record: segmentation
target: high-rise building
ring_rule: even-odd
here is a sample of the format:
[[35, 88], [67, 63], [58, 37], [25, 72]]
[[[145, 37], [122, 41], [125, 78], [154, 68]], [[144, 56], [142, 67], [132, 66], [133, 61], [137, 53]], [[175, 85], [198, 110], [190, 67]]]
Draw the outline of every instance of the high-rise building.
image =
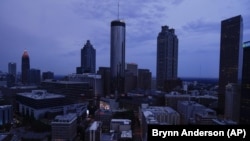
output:
[[138, 69], [138, 65], [134, 63], [126, 63], [125, 66], [125, 93], [131, 92], [132, 90], [136, 90], [137, 84]]
[[49, 71], [45, 72], [43, 72], [42, 75], [42, 80], [50, 79], [54, 79], [54, 73]]
[[243, 57], [242, 52], [243, 54], [242, 44], [243, 22], [242, 15], [237, 15], [239, 16], [232, 17], [228, 19], [221, 21], [221, 27], [220, 48], [220, 54], [219, 75], [219, 79], [218, 100], [218, 109], [217, 113], [221, 115], [224, 115], [225, 103], [225, 99], [226, 85], [229, 83], [235, 83], [237, 84], [241, 82], [242, 72], [242, 61]]
[[162, 26], [162, 30], [161, 31], [158, 35], [157, 40], [157, 63], [156, 61], [157, 66], [156, 67], [157, 71], [156, 75], [157, 83], [157, 89], [163, 91], [165, 91], [167, 86], [165, 85], [169, 84], [169, 81], [173, 81], [177, 79], [178, 61], [178, 38], [175, 33], [175, 30], [173, 29], [169, 29], [169, 27], [167, 26]]
[[16, 63], [12, 62], [8, 63], [8, 73], [14, 75], [12, 76], [16, 76], [17, 71], [16, 70]]
[[111, 22], [111, 44], [110, 63], [111, 81], [111, 94], [114, 94], [116, 98], [120, 95], [124, 93], [125, 69], [125, 35], [126, 29], [125, 22], [121, 20], [115, 20]]
[[143, 90], [151, 90], [151, 87], [152, 75], [150, 71], [151, 70], [145, 69], [138, 69], [138, 73], [137, 84], [137, 88]]
[[240, 112], [240, 124], [250, 124], [250, 94], [250, 60], [250, 41], [246, 42], [244, 42], [243, 47], [243, 63], [242, 80], [241, 95]]
[[27, 51], [25, 50], [22, 56], [21, 69], [22, 72], [20, 73], [22, 73], [21, 80], [23, 84], [28, 84], [29, 78], [28, 79], [29, 75], [30, 65], [30, 61], [29, 56]]
[[93, 46], [90, 42], [90, 40], [87, 40], [86, 44], [84, 46], [81, 50], [81, 66], [76, 68], [76, 72], [77, 74], [86, 73], [95, 73], [96, 71], [96, 51]]
[[41, 81], [41, 71], [39, 69], [35, 69], [33, 68], [29, 70], [29, 83], [35, 85], [39, 85]]
[[16, 63], [12, 62], [8, 63], [8, 78], [11, 78], [7, 81], [11, 83], [11, 85], [15, 83], [16, 83], [17, 78]]
[[110, 74], [111, 76], [110, 72], [110, 68], [108, 67], [99, 67], [99, 71], [98, 69], [97, 74], [101, 75], [102, 84], [103, 92], [103, 96], [105, 97], [109, 95], [110, 93], [110, 77], [111, 79]]

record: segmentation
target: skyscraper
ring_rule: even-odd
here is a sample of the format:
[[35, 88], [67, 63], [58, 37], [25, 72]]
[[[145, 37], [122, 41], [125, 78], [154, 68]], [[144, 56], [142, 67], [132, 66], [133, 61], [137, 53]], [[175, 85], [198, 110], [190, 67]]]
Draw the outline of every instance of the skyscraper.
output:
[[22, 72], [21, 80], [23, 84], [28, 84], [29, 78], [28, 79], [29, 75], [30, 65], [30, 61], [29, 56], [27, 51], [25, 50], [22, 56], [21, 71], [22, 71], [21, 74]]
[[16, 72], [17, 74], [16, 69], [16, 64], [17, 63], [12, 62], [8, 63], [8, 73], [13, 75], [16, 76]]
[[111, 45], [110, 62], [111, 80], [111, 93], [115, 95], [116, 99], [117, 97], [117, 96], [124, 93], [124, 89], [125, 73], [125, 33], [126, 29], [125, 22], [121, 20], [115, 20], [111, 22]]
[[157, 64], [156, 68], [157, 74], [156, 72], [157, 85], [157, 89], [160, 90], [165, 91], [170, 84], [176, 80], [177, 80], [178, 60], [178, 38], [175, 34], [175, 30], [173, 29], [169, 29], [169, 27], [167, 26], [162, 26], [162, 30], [161, 31], [158, 35], [157, 40], [157, 60], [156, 64]]
[[96, 71], [96, 51], [93, 47], [89, 40], [87, 40], [86, 44], [84, 46], [81, 50], [81, 67], [79, 68], [81, 72], [79, 73], [95, 73]]
[[250, 56], [250, 41], [246, 42], [244, 42], [243, 47], [243, 62], [242, 79], [241, 97], [240, 110], [240, 124], [250, 124], [250, 90]]
[[224, 115], [225, 103], [225, 97], [226, 85], [229, 83], [234, 83], [238, 84], [241, 82], [242, 72], [242, 42], [243, 22], [242, 17], [243, 16], [240, 15], [233, 17], [221, 21], [221, 28], [220, 49], [220, 54], [219, 75], [219, 79], [218, 100], [218, 109], [217, 113], [221, 115]]
[[16, 77], [17, 73], [16, 68], [16, 63], [12, 62], [11, 62], [9, 63], [8, 64], [8, 71], [9, 75], [13, 76], [15, 83], [17, 78]]

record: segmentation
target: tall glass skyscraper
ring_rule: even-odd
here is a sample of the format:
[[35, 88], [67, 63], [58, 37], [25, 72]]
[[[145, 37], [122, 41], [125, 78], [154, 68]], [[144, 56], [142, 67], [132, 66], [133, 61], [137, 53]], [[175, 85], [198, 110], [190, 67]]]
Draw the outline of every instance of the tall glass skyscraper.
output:
[[124, 21], [120, 20], [115, 20], [111, 22], [111, 45], [110, 62], [111, 82], [111, 94], [114, 94], [116, 98], [120, 95], [125, 93], [124, 92], [125, 88], [124, 89], [125, 75], [125, 40], [126, 26]]
[[240, 111], [240, 124], [250, 124], [250, 41], [246, 42], [244, 42], [243, 47], [243, 63], [242, 80], [241, 96]]
[[178, 38], [175, 34], [175, 30], [173, 29], [169, 29], [169, 27], [167, 26], [162, 26], [162, 30], [161, 31], [158, 35], [157, 40], [157, 60], [156, 65], [157, 63], [156, 81], [157, 89], [163, 91], [167, 88], [166, 87], [167, 83], [170, 84], [169, 82], [175, 80], [177, 80], [178, 62]]
[[96, 71], [96, 51], [93, 47], [89, 40], [87, 40], [87, 42], [81, 50], [81, 73], [95, 73]]
[[228, 19], [221, 21], [221, 28], [220, 49], [220, 54], [219, 75], [219, 79], [218, 100], [218, 114], [223, 115], [224, 115], [225, 105], [225, 95], [226, 85], [229, 83], [236, 83], [240, 85], [241, 81], [242, 73], [242, 66], [243, 54], [242, 56], [243, 51], [242, 46], [243, 20], [241, 15], [237, 15], [239, 16], [232, 17]]
[[21, 80], [23, 84], [28, 84], [29, 80], [29, 75], [30, 65], [30, 61], [29, 56], [27, 51], [25, 50], [22, 56], [21, 69], [22, 73], [21, 71], [22, 75], [21, 73]]

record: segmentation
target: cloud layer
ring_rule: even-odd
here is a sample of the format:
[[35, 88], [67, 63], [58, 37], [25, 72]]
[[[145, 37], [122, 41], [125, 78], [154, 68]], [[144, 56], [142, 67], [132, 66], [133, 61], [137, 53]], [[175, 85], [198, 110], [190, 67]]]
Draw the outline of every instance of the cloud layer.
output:
[[[97, 52], [97, 67], [105, 66], [109, 67], [110, 55], [110, 22], [118, 17], [118, 0], [107, 0], [103, 1], [97, 0], [93, 0], [89, 1], [85, 0], [53, 0], [39, 0], [35, 1], [29, 0], [1, 0], [0, 5], [0, 51], [1, 55], [0, 64], [0, 70], [7, 71], [7, 66], [8, 62], [16, 62], [18, 71], [21, 69], [21, 57], [24, 50], [27, 49], [31, 59], [31, 67], [41, 69], [41, 71], [54, 71], [55, 74], [65, 74], [74, 73], [76, 67], [80, 65], [80, 50], [89, 39]], [[220, 26], [221, 20], [242, 14], [244, 23], [244, 32], [243, 41], [249, 40], [250, 30], [249, 20], [250, 15], [248, 10], [250, 3], [248, 0], [213, 1], [207, 0], [159, 0], [155, 1], [147, 0], [129, 0], [125, 1], [119, 0], [119, 18], [125, 19], [126, 25], [126, 62], [130, 62], [137, 63], [139, 68], [150, 69], [154, 77], [156, 70], [156, 39], [162, 25], [167, 25], [172, 28], [174, 28], [179, 39], [179, 50], [178, 75], [181, 77], [218, 77]]]

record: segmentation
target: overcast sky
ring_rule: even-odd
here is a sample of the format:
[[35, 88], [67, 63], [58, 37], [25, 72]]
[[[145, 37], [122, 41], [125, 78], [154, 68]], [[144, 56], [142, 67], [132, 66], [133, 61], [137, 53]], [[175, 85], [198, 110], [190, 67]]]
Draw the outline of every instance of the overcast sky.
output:
[[[7, 72], [9, 62], [16, 62], [18, 73], [21, 69], [21, 58], [24, 50], [27, 50], [30, 57], [30, 67], [43, 71], [52, 71], [56, 74], [68, 74], [75, 73], [76, 67], [80, 66], [80, 51], [88, 39], [96, 50], [96, 69], [102, 66], [105, 67], [110, 67], [110, 21], [117, 19], [118, 4], [118, 0], [0, 0], [0, 71]], [[154, 77], [156, 73], [156, 44], [158, 34], [161, 30], [161, 26], [166, 25], [175, 30], [179, 40], [178, 77], [218, 77], [219, 66], [220, 25], [222, 20], [242, 14], [244, 27], [243, 36], [243, 41], [250, 40], [250, 0], [120, 0], [119, 12], [119, 17], [126, 22], [126, 63], [138, 63], [138, 67], [144, 69], [150, 69]]]

